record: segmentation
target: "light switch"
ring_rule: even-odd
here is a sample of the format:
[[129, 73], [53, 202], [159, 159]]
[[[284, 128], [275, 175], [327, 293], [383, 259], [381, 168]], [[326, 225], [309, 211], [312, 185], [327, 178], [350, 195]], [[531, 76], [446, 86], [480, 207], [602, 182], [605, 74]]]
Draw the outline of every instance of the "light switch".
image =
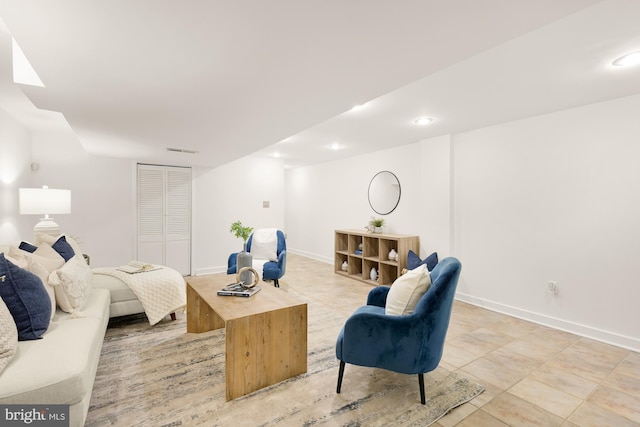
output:
[[270, 202], [268, 201], [263, 201], [263, 208], [269, 208], [270, 206]]

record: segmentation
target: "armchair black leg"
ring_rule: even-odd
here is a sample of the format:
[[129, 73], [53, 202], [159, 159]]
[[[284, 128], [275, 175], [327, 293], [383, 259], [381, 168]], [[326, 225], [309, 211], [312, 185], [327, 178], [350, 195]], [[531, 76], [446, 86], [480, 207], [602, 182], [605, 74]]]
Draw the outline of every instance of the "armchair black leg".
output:
[[341, 390], [342, 380], [344, 372], [345, 364], [345, 362], [344, 361], [340, 361], [339, 372], [339, 374], [337, 386], [337, 394], [340, 394]]
[[278, 287], [279, 289], [280, 285], [279, 287], [279, 283], [278, 279], [275, 279], [274, 282], [274, 287]]
[[421, 404], [424, 405], [425, 405], [426, 401], [425, 397], [424, 382], [424, 378], [423, 374], [418, 374], [419, 378], [419, 386], [420, 390]]

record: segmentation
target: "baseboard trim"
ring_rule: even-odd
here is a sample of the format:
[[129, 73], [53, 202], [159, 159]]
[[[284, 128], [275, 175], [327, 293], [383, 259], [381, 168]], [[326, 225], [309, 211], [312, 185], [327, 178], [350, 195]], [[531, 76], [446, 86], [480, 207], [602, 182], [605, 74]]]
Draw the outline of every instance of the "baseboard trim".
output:
[[210, 268], [206, 268], [198, 269], [194, 270], [194, 276], [206, 275], [209, 274], [226, 273], [227, 269], [226, 267], [208, 267]]
[[480, 307], [545, 326], [571, 333], [605, 343], [613, 345], [633, 351], [640, 352], [640, 340], [635, 338], [603, 330], [589, 326], [569, 321], [503, 304], [497, 302], [476, 297], [458, 292], [455, 299]]
[[333, 259], [321, 256], [316, 254], [303, 251], [295, 249], [292, 249], [288, 248], [287, 251], [288, 252], [294, 253], [300, 255], [322, 262], [329, 264], [333, 264]]

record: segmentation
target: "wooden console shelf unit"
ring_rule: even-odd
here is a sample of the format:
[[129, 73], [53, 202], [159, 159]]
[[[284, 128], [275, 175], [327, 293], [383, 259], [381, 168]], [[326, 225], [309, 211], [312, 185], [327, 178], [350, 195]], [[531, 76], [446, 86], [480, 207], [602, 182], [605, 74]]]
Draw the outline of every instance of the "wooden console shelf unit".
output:
[[[334, 270], [338, 274], [373, 285], [385, 285], [389, 286], [400, 276], [402, 269], [406, 267], [408, 250], [412, 250], [419, 255], [419, 236], [388, 234], [369, 233], [365, 230], [335, 230], [335, 249]], [[392, 248], [398, 253], [398, 261], [389, 260], [388, 255]], [[375, 268], [378, 273], [378, 279], [374, 281], [370, 279], [371, 268]], [[342, 270], [342, 265], [346, 260], [348, 264], [347, 272]], [[355, 253], [362, 244], [362, 254]]]

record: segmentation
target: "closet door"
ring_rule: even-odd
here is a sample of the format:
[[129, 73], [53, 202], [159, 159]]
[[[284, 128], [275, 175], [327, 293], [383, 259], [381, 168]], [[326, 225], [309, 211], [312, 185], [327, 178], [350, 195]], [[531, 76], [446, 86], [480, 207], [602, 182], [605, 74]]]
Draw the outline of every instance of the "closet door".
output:
[[191, 168], [139, 164], [137, 177], [138, 245], [137, 259], [144, 262], [168, 266], [178, 271], [184, 275], [190, 274], [191, 220]]

